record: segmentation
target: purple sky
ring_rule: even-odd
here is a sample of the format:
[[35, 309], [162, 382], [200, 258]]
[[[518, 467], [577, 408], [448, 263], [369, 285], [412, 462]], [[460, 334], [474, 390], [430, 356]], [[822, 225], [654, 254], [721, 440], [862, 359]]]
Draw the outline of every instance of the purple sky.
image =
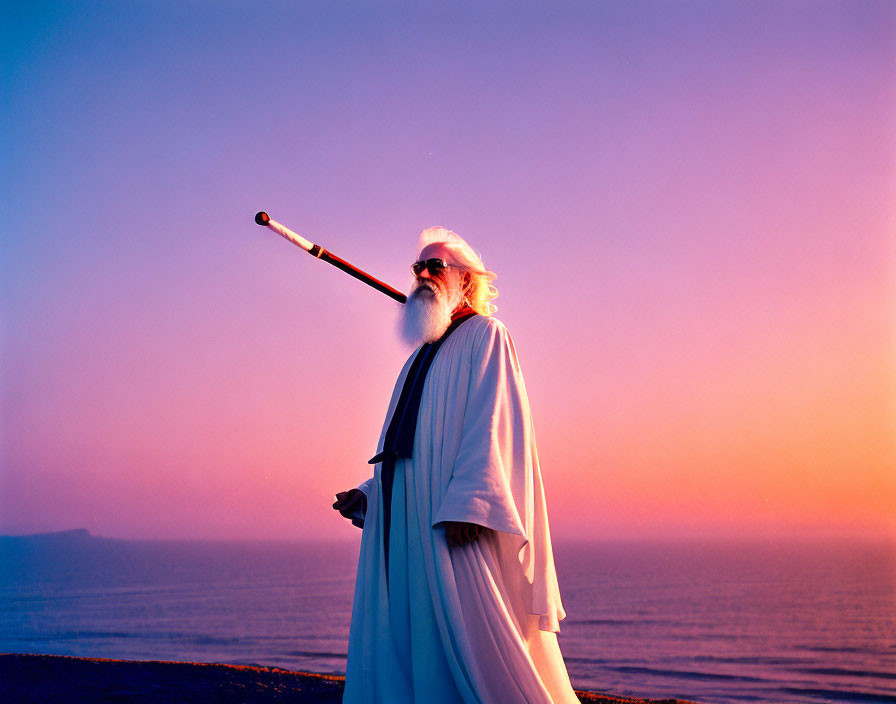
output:
[[527, 377], [554, 533], [606, 537], [854, 532], [896, 535], [896, 246], [896, 3], [816, 2], [457, 3], [420, 11], [410, 3], [254, 2], [7, 3], [3, 10], [3, 418], [0, 533], [80, 528], [119, 537], [300, 537], [357, 534], [329, 508], [334, 494], [366, 479], [394, 378], [409, 352], [393, 335], [398, 306], [252, 223], [258, 209], [396, 286], [406, 289], [418, 231], [438, 223], [465, 236], [498, 275], [499, 315], [512, 332]]

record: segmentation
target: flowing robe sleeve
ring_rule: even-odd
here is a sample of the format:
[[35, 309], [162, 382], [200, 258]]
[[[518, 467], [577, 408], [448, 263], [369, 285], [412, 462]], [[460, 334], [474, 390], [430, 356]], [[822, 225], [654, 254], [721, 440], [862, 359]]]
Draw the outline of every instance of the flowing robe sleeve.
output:
[[518, 506], [524, 506], [524, 493], [526, 489], [525, 415], [523, 401], [524, 391], [516, 357], [506, 328], [496, 322], [484, 328], [473, 342], [469, 389], [464, 409], [461, 441], [448, 485], [432, 527], [447, 521], [468, 522], [525, 538], [526, 534]]
[[471, 356], [471, 377], [463, 417], [462, 438], [449, 481], [432, 523], [433, 528], [447, 520], [474, 523], [507, 534], [502, 540], [515, 553], [527, 582], [531, 585], [529, 613], [540, 615], [539, 629], [556, 632], [565, 613], [562, 608], [553, 560], [546, 505], [527, 395], [517, 355], [510, 335], [503, 323], [491, 317], [474, 340]]
[[371, 477], [365, 481], [357, 487], [360, 490], [364, 493], [366, 498], [369, 500], [372, 485], [375, 480], [375, 477]]

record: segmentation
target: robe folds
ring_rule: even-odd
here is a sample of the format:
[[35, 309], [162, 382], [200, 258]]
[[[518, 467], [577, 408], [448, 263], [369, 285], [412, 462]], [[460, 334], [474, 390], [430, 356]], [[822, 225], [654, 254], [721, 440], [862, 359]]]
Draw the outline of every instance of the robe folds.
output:
[[[505, 326], [495, 318], [475, 315], [461, 323], [438, 350], [424, 382], [411, 458], [396, 459], [393, 485], [388, 565], [385, 558], [381, 463], [374, 466], [374, 476], [359, 487], [367, 497], [351, 620], [344, 704], [428, 702], [450, 704], [574, 704], [579, 701], [572, 689], [555, 635], [564, 616], [554, 565], [546, 505], [526, 390], [513, 343]], [[448, 547], [445, 521], [473, 522], [489, 529], [468, 545]], [[407, 360], [395, 385], [377, 450], [382, 453], [386, 431], [416, 353]]]

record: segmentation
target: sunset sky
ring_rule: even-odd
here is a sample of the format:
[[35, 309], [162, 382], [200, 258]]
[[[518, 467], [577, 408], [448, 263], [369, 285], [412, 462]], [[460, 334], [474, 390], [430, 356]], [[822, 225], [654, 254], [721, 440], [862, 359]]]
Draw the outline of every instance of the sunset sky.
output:
[[888, 2], [468, 2], [417, 9], [411, 2], [5, 2], [2, 34], [2, 468], [0, 472], [0, 534], [86, 528], [96, 535], [131, 538], [357, 538], [361, 533], [330, 508], [334, 494], [366, 480], [395, 377], [410, 352], [394, 335], [399, 305], [252, 223], [258, 209], [399, 288], [408, 289], [418, 231], [439, 224], [463, 235], [497, 274], [499, 316], [513, 335], [528, 387], [554, 537], [603, 538], [896, 534], [896, 3]]

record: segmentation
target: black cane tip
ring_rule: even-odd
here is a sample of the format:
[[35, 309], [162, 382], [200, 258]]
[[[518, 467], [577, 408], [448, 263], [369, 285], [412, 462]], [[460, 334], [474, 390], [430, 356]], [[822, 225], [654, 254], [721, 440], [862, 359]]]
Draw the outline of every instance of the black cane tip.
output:
[[255, 222], [259, 225], [266, 226], [270, 220], [270, 218], [267, 213], [263, 211], [259, 211], [255, 216]]

